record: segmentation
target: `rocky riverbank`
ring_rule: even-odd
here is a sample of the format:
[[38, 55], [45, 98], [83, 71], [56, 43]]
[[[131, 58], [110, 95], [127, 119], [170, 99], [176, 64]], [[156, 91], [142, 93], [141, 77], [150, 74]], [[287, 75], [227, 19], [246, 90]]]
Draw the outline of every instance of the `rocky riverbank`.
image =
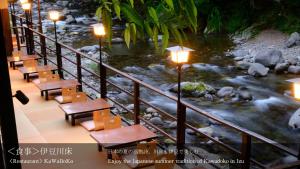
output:
[[233, 50], [227, 53], [228, 56], [232, 56], [236, 62], [236, 67], [243, 70], [247, 70], [247, 73], [253, 76], [266, 76], [270, 73], [275, 73], [279, 74], [283, 73], [300, 74], [300, 35], [296, 32], [290, 35], [285, 34], [275, 30], [265, 30], [260, 33], [252, 39], [248, 39], [240, 40], [236, 40], [240, 37], [232, 37], [237, 44], [237, 45]]

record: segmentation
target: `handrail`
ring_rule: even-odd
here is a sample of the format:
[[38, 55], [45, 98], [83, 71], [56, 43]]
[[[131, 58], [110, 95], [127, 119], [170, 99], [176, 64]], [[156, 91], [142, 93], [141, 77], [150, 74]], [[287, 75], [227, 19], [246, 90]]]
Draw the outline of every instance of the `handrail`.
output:
[[[246, 135], [247, 137], [256, 139], [268, 144], [291, 155], [299, 158], [300, 153], [287, 147], [261, 135], [249, 130], [217, 117], [200, 108], [197, 107], [185, 101], [181, 101], [181, 104], [185, 107], [197, 113], [215, 121], [218, 122], [224, 126]], [[177, 97], [166, 93], [157, 88], [142, 81], [138, 79], [107, 64], [102, 63], [105, 69], [109, 70], [130, 80], [135, 83], [152, 91], [167, 98], [177, 102]], [[236, 153], [243, 153], [234, 148], [204, 133], [199, 131], [194, 127], [186, 122], [185, 123], [185, 127], [189, 128], [198, 133], [228, 149]], [[100, 64], [99, 61], [92, 58], [86, 54], [79, 51], [75, 49], [60, 42], [57, 42], [58, 45], [74, 53], [98, 64]], [[151, 107], [155, 108], [157, 111], [166, 115], [174, 120], [177, 120], [177, 118], [164, 111], [159, 108], [154, 107], [153, 105], [149, 103], [145, 100], [139, 98], [139, 104], [144, 104]], [[170, 138], [174, 141], [177, 139], [155, 126], [151, 123], [145, 120], [142, 117], [138, 117], [147, 124], [159, 131], [164, 135], [168, 136]], [[20, 28], [26, 28], [31, 31], [40, 36], [55, 43], [54, 39], [46, 36], [46, 35], [24, 25]], [[117, 85], [111, 82], [106, 80], [107, 83], [120, 90], [131, 96], [135, 96], [133, 94], [126, 90], [125, 91]], [[87, 71], [95, 76], [99, 78], [104, 78], [100, 75], [95, 74], [97, 73], [92, 72], [79, 64], [78, 68]], [[264, 168], [263, 164], [261, 164], [253, 159], [249, 159], [253, 162]], [[65, 57], [63, 58], [76, 65], [76, 61], [72, 61], [72, 60]], [[62, 68], [66, 72], [74, 77], [77, 75], [74, 75], [70, 72]], [[89, 87], [96, 91], [93, 87], [86, 83], [82, 82]], [[126, 110], [130, 112], [135, 113], [122, 106]], [[23, 18], [16, 15], [16, 17]], [[53, 64], [56, 64], [50, 60]]]

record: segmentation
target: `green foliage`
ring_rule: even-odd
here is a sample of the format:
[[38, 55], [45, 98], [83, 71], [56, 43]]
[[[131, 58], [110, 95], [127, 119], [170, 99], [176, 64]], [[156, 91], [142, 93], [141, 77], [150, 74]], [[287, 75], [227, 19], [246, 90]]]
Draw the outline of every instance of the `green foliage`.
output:
[[206, 33], [219, 32], [221, 31], [222, 21], [221, 15], [218, 9], [219, 8], [213, 8], [213, 9], [208, 18], [207, 25], [207, 26], [204, 32]]
[[[197, 18], [198, 12], [194, 0], [164, 0], [160, 1], [144, 0], [137, 1], [129, 0], [101, 0], [100, 5], [96, 13], [97, 16], [107, 23], [111, 24], [112, 14], [113, 13], [119, 18], [126, 21], [126, 27], [124, 31], [124, 38], [127, 46], [130, 47], [130, 44], [136, 42], [136, 39], [146, 40], [149, 38], [151, 38], [157, 49], [159, 45], [158, 42], [158, 35], [163, 34], [162, 51], [167, 47], [171, 34], [175, 41], [181, 45], [183, 45], [183, 40], [185, 37], [184, 30], [189, 28], [192, 32], [196, 32], [198, 27]], [[111, 25], [106, 28], [107, 32], [111, 32]], [[109, 33], [108, 40], [111, 41], [111, 33]], [[108, 21], [110, 18], [110, 22]]]

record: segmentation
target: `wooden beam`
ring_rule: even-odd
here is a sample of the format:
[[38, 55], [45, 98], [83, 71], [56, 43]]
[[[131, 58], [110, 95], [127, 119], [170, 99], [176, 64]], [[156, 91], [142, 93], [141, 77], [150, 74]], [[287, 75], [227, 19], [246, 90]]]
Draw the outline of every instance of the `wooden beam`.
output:
[[6, 47], [8, 42], [5, 36], [7, 32], [5, 32], [4, 28], [7, 29], [7, 23], [9, 19], [8, 18], [7, 0], [0, 0], [0, 58], [0, 87], [1, 91], [0, 96], [1, 109], [0, 114], [0, 120], [2, 144], [3, 146], [0, 153], [1, 153], [0, 157], [2, 156], [4, 157], [2, 163], [4, 163], [6, 167], [0, 166], [1, 169], [21, 169], [21, 163], [11, 163], [10, 159], [11, 160], [15, 159], [16, 160], [20, 160], [20, 155], [12, 154], [7, 151], [14, 149], [15, 150], [19, 148], [18, 138], [14, 111], [12, 95], [8, 64], [7, 63], [7, 51]]
[[5, 44], [6, 52], [9, 57], [11, 55], [13, 50], [12, 39], [10, 24], [8, 8], [8, 1], [6, 0], [0, 0], [0, 10], [2, 25], [3, 35], [6, 43]]

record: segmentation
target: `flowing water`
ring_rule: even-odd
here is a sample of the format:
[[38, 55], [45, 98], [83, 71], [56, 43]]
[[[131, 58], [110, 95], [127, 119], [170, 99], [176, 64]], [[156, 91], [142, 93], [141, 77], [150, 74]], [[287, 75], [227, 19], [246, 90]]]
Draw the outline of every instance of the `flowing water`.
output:
[[[238, 70], [234, 68], [234, 60], [226, 55], [225, 57], [225, 52], [232, 48], [234, 44], [229, 39], [227, 36], [216, 35], [206, 36], [207, 37], [193, 35], [189, 37], [189, 42], [185, 45], [196, 50], [191, 54], [189, 64], [184, 66], [183, 81], [202, 81], [214, 87], [218, 88], [226, 86], [232, 86], [236, 89], [241, 86], [247, 87], [253, 96], [253, 100], [248, 102], [237, 102], [207, 101], [202, 99], [188, 98], [184, 99], [218, 117], [229, 121], [233, 123], [281, 143], [298, 143], [300, 139], [300, 131], [291, 129], [288, 125], [289, 119], [299, 106], [298, 103], [288, 96], [284, 96], [284, 92], [290, 89], [290, 84], [285, 81], [290, 78], [294, 78], [296, 76], [288, 75], [276, 75], [270, 72], [267, 77], [257, 78], [249, 76], [245, 71]], [[110, 50], [104, 50], [110, 55], [107, 60], [108, 64], [121, 70], [130, 73], [141, 80], [159, 88], [168, 93], [168, 89], [177, 82], [177, 75], [175, 66], [167, 61], [167, 56], [162, 54], [154, 48], [151, 42], [140, 42], [128, 49], [124, 43], [114, 44]], [[155, 105], [157, 105], [175, 114], [176, 110], [176, 103], [159, 96], [154, 95], [151, 93], [143, 91], [141, 96]], [[188, 111], [188, 119], [196, 124], [204, 122], [202, 117], [192, 112]], [[95, 40], [82, 40], [92, 38], [84, 38], [73, 44], [77, 47], [96, 44]], [[231, 132], [222, 132], [221, 136], [239, 143], [240, 139], [233, 140], [238, 137]], [[120, 78], [113, 78], [120, 83], [124, 83], [124, 79]], [[220, 129], [217, 125], [213, 128], [219, 131]]]

